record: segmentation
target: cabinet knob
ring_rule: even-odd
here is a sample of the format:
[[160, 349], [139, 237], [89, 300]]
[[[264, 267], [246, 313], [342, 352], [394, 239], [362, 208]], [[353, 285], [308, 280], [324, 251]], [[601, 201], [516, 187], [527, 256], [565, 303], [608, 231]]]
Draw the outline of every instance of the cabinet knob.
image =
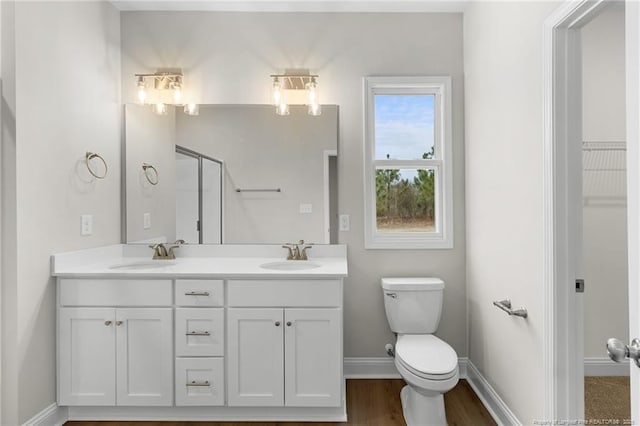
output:
[[105, 326], [110, 326], [112, 323], [112, 321], [108, 320], [107, 320], [104, 322]]
[[275, 324], [276, 327], [280, 326], [280, 321], [276, 321]]
[[291, 326], [292, 325], [292, 321], [291, 323], [290, 321], [286, 323], [287, 326]]
[[116, 321], [116, 325], [118, 326], [122, 325], [123, 321]]

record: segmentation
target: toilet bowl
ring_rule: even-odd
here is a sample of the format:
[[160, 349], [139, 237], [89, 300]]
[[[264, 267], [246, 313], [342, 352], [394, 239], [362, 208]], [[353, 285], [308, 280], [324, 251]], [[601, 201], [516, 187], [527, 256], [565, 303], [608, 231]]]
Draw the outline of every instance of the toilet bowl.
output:
[[396, 347], [395, 365], [398, 371], [407, 384], [401, 391], [401, 401], [405, 420], [408, 426], [447, 426], [443, 395], [454, 387], [459, 379], [458, 362], [456, 352], [445, 342], [433, 335], [399, 335]]
[[381, 282], [384, 296], [385, 310], [390, 327], [398, 335], [395, 347], [395, 364], [398, 371], [407, 384], [402, 390], [400, 396], [405, 420], [408, 426], [447, 426], [443, 395], [457, 384], [459, 377], [457, 354], [453, 348], [434, 334], [440, 321], [444, 286], [444, 282], [437, 278], [383, 278]]

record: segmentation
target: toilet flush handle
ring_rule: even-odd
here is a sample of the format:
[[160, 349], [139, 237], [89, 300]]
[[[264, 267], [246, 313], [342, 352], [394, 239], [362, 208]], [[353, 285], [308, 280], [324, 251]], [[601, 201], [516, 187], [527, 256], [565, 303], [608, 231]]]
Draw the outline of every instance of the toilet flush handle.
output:
[[394, 298], [394, 299], [397, 298], [397, 293], [390, 292], [386, 292], [385, 295], [389, 297]]

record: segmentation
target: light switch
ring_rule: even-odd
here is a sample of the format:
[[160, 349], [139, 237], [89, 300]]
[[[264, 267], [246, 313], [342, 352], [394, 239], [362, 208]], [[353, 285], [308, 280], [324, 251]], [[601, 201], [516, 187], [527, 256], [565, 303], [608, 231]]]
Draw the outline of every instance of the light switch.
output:
[[312, 204], [308, 203], [306, 204], [300, 204], [299, 207], [299, 213], [302, 214], [308, 214], [312, 213]]
[[81, 215], [81, 235], [92, 235], [93, 231], [93, 216], [91, 215]]
[[149, 213], [144, 213], [143, 216], [143, 228], [146, 229], [150, 229], [151, 227], [151, 214]]
[[350, 215], [344, 214], [343, 215], [339, 215], [339, 230], [342, 231], [349, 231], [350, 229]]

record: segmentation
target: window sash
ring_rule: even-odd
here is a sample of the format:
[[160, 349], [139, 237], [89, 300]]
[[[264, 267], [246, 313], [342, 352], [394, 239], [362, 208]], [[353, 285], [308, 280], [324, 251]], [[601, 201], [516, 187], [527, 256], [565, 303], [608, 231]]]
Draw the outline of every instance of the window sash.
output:
[[[452, 134], [451, 77], [365, 77], [364, 82], [365, 120], [365, 139], [364, 143], [365, 169], [365, 249], [442, 249], [453, 248], [453, 210], [452, 159]], [[375, 159], [375, 98], [377, 94], [385, 95], [404, 94], [417, 95], [421, 94], [435, 95], [434, 138], [434, 158], [410, 160]], [[435, 218], [436, 232], [377, 232], [375, 175], [378, 169], [435, 169]]]

